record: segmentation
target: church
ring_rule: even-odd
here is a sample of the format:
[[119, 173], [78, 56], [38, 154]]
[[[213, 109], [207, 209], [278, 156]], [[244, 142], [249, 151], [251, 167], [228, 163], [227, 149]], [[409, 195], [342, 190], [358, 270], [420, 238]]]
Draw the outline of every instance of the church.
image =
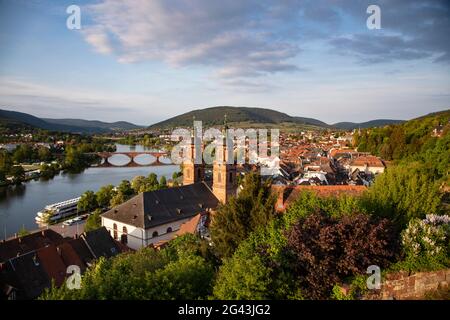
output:
[[205, 163], [194, 164], [196, 150], [192, 141], [189, 160], [183, 163], [183, 186], [141, 193], [118, 206], [113, 208], [101, 216], [102, 224], [110, 233], [113, 238], [135, 250], [143, 247], [154, 246], [167, 242], [183, 232], [195, 232], [200, 230], [210, 213], [214, 211], [220, 203], [226, 203], [229, 198], [236, 195], [237, 189], [237, 164], [227, 164], [227, 149], [225, 145], [222, 150], [224, 155], [217, 157], [223, 161], [216, 160], [213, 164], [213, 170], [212, 181], [205, 181]]

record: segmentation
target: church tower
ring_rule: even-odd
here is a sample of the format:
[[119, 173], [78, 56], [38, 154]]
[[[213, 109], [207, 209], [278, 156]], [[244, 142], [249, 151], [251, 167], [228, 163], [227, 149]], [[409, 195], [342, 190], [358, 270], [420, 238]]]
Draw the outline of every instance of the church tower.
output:
[[[213, 191], [214, 195], [218, 198], [221, 203], [226, 203], [228, 199], [232, 196], [236, 196], [237, 186], [237, 167], [234, 158], [233, 145], [234, 144], [230, 143], [231, 149], [228, 149], [225, 142], [224, 145], [221, 149], [215, 151], [221, 153], [218, 158], [214, 161], [213, 166]], [[225, 130], [227, 129], [226, 120], [226, 115], [225, 118]], [[228, 161], [228, 159], [232, 159], [232, 161]]]
[[[200, 182], [204, 180], [205, 176], [205, 166], [203, 160], [201, 146], [199, 151], [196, 150], [193, 138], [189, 150], [189, 160], [183, 162], [183, 185], [187, 185]], [[195, 163], [197, 152], [200, 152], [199, 157], [201, 161], [200, 165]]]

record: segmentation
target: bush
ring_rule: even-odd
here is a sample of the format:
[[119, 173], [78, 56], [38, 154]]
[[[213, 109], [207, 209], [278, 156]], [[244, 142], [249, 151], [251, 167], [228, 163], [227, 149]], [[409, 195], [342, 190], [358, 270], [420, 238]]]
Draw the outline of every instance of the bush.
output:
[[442, 216], [432, 215], [427, 215], [426, 219], [421, 220], [417, 219], [411, 220], [407, 228], [403, 231], [401, 236], [403, 252], [406, 258], [396, 266], [399, 270], [401, 268], [411, 271], [416, 271], [437, 270], [449, 266], [450, 248], [449, 242], [450, 224], [450, 217], [446, 215]]
[[390, 223], [386, 219], [379, 221], [369, 216], [362, 214], [347, 216], [337, 219], [329, 216], [320, 211], [305, 218], [299, 220], [287, 234], [288, 248], [294, 255], [296, 259], [294, 266], [294, 271], [305, 288], [308, 298], [317, 299], [329, 298], [333, 284], [342, 282], [347, 277], [364, 273], [369, 265], [376, 265], [383, 267], [388, 265], [395, 260], [397, 249], [397, 235]]
[[439, 189], [441, 183], [436, 180], [431, 169], [420, 162], [404, 164], [388, 168], [386, 172], [377, 177], [374, 184], [365, 195], [363, 201], [369, 212], [381, 217], [390, 219], [403, 229], [412, 218], [424, 218], [427, 213], [432, 214], [436, 214], [440, 213], [442, 195]]

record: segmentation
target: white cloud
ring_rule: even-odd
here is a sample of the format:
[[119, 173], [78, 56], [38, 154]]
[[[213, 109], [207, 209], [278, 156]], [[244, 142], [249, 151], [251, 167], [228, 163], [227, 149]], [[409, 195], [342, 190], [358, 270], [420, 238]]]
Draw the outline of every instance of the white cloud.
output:
[[90, 17], [94, 23], [86, 27], [85, 38], [98, 52], [106, 54], [115, 53], [119, 62], [130, 63], [148, 60], [159, 60], [173, 66], [206, 65], [216, 67], [218, 76], [235, 77], [251, 77], [280, 72], [297, 70], [296, 66], [288, 61], [299, 53], [298, 47], [284, 40], [278, 29], [284, 17], [277, 4], [270, 1], [242, 1], [160, 0], [145, 1], [141, 0], [104, 0], [98, 4], [90, 5], [83, 9]]

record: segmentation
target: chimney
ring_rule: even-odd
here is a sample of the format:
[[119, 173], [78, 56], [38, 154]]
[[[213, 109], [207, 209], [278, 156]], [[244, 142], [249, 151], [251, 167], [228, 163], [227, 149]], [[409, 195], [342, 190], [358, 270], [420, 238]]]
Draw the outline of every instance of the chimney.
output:
[[292, 191], [293, 191], [294, 187], [290, 186], [285, 186], [287, 187], [276, 187], [276, 190], [278, 193], [276, 204], [276, 211], [279, 212], [284, 212], [286, 209], [286, 201]]

